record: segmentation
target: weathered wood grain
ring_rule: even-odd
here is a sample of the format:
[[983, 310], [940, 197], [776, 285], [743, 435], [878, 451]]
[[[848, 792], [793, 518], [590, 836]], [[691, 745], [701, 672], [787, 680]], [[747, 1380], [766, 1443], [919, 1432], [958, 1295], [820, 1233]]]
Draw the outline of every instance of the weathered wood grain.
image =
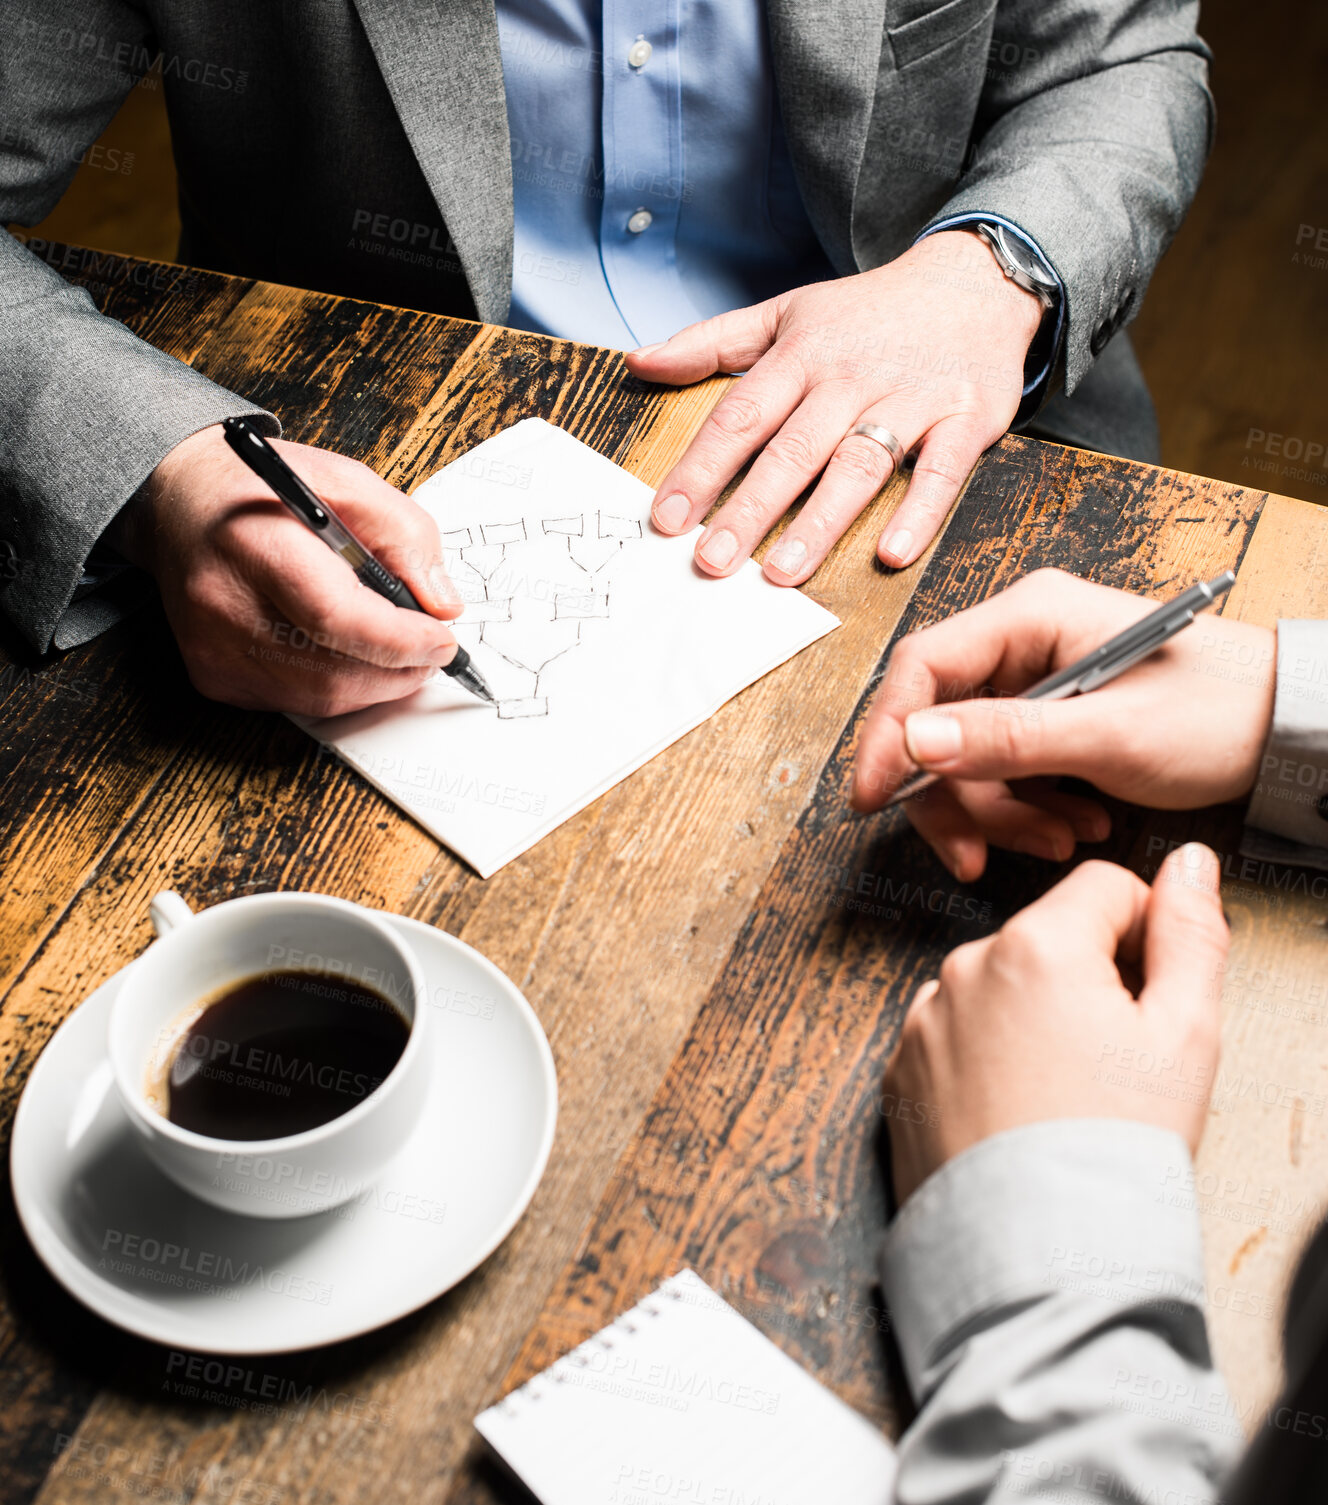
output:
[[[1005, 858], [972, 894], [960, 893], [893, 818], [852, 820], [842, 799], [860, 717], [890, 637], [974, 601], [1042, 562], [1145, 590], [1238, 561], [1263, 495], [1019, 439], [1005, 439], [981, 464], [944, 537], [917, 567], [893, 576], [874, 564], [872, 543], [899, 490], [891, 486], [808, 587], [845, 626], [757, 685], [489, 881], [482, 882], [286, 721], [212, 706], [191, 692], [160, 617], [151, 613], [74, 653], [0, 701], [0, 777], [7, 796], [0, 854], [18, 899], [0, 917], [0, 1131], [39, 1049], [76, 1002], [147, 943], [146, 900], [169, 885], [199, 905], [270, 887], [327, 891], [439, 925], [484, 950], [525, 990], [550, 1035], [559, 1071], [562, 1116], [550, 1168], [525, 1220], [479, 1272], [425, 1311], [354, 1344], [246, 1366], [288, 1397], [271, 1409], [254, 1404], [247, 1377], [189, 1395], [178, 1385], [179, 1357], [101, 1324], [52, 1285], [6, 1215], [0, 1226], [1, 1463], [15, 1499], [102, 1501], [141, 1495], [204, 1502], [470, 1499], [492, 1488], [476, 1459], [471, 1417], [498, 1392], [636, 1297], [658, 1274], [689, 1260], [856, 1405], [890, 1418], [870, 1253], [882, 1216], [875, 1106], [879, 1070], [908, 991], [958, 938], [995, 922], [1047, 883], [1049, 870]], [[142, 275], [102, 276], [106, 308], [215, 378], [278, 411], [290, 437], [352, 453], [406, 489], [502, 426], [533, 413], [563, 425], [650, 482], [661, 478], [724, 387], [721, 380], [670, 393], [636, 382], [613, 353], [432, 316], [200, 273], [188, 291], [151, 295]], [[1158, 826], [1122, 808], [1111, 851], [1142, 863]], [[892, 885], [873, 913], [850, 907], [864, 878]]]
[[[848, 810], [847, 793], [864, 698], [756, 904], [753, 915], [660, 1088], [585, 1237], [505, 1382], [504, 1392], [568, 1349], [683, 1264], [690, 1264], [773, 1338], [864, 1412], [893, 1427], [886, 1376], [888, 1322], [876, 1284], [875, 1251], [885, 1222], [879, 1080], [907, 1001], [954, 945], [988, 931], [1042, 891], [1059, 869], [998, 853], [979, 884], [958, 886], [895, 812], [865, 821]], [[1034, 568], [1055, 564], [1123, 588], [1161, 591], [1177, 575], [1210, 575], [1238, 563], [1263, 498], [1207, 482], [1009, 439], [1023, 464], [982, 466], [897, 629], [902, 634], [975, 602]], [[1144, 815], [1121, 807], [1107, 854], [1128, 861]], [[489, 1498], [496, 1482], [483, 1472], [451, 1501]]]
[[[496, 1386], [553, 1277], [572, 1251], [584, 1220], [745, 915], [879, 654], [880, 635], [903, 607], [917, 572], [893, 577], [875, 568], [869, 543], [879, 512], [817, 581], [816, 594], [848, 619], [833, 645], [772, 676], [486, 885], [477, 881], [347, 770], [323, 757], [287, 723], [205, 705], [175, 683], [170, 703], [194, 708], [149, 800], [99, 849], [94, 869], [11, 991], [0, 1024], [0, 1050], [17, 1090], [28, 1062], [72, 1003], [146, 943], [146, 899], [167, 882], [199, 904], [262, 887], [313, 887], [426, 918], [478, 944], [528, 991], [552, 1037], [562, 1083], [562, 1128], [551, 1169], [527, 1220], [485, 1269], [356, 1368], [356, 1396], [391, 1419], [370, 1438], [359, 1414], [312, 1419], [171, 1403], [167, 1355], [82, 1319], [98, 1372], [110, 1381], [45, 1492], [52, 1499], [131, 1493], [135, 1471], [123, 1461], [118, 1482], [82, 1470], [82, 1459], [115, 1446], [129, 1460], [160, 1452], [228, 1480], [234, 1467], [268, 1489], [291, 1467], [314, 1483], [326, 1471], [352, 1493], [417, 1494], [421, 1481], [401, 1460], [432, 1453], [431, 1495], [465, 1452], [471, 1417]], [[674, 459], [722, 384], [682, 394], [673, 417], [665, 395], [626, 376], [613, 355], [418, 316], [384, 311], [255, 285], [195, 359], [200, 368], [299, 421], [298, 438], [342, 441], [409, 483], [498, 426], [533, 411], [563, 422], [627, 463], [656, 476]], [[43, 1310], [31, 1340], [38, 1351], [71, 1305], [30, 1270]], [[347, 1367], [340, 1351], [309, 1360], [318, 1377]], [[804, 674], [817, 693], [792, 693]], [[529, 363], [561, 361], [541, 377]], [[416, 350], [427, 375], [410, 375]], [[413, 428], [425, 458], [406, 439]]]

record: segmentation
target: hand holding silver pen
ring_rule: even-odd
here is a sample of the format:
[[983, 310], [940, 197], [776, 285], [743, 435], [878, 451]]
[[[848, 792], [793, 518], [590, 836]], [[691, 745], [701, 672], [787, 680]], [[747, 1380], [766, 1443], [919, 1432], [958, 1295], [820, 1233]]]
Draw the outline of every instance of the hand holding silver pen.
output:
[[[1252, 788], [1272, 712], [1275, 641], [1268, 630], [1210, 615], [1195, 625], [1194, 614], [1230, 587], [1229, 576], [1201, 584], [1163, 606], [1055, 571], [1039, 571], [978, 606], [907, 637], [895, 647], [861, 739], [853, 792], [853, 805], [867, 812], [902, 799], [909, 819], [956, 874], [967, 881], [982, 872], [989, 843], [1064, 861], [1079, 841], [1102, 840], [1109, 832], [1109, 817], [1099, 801], [1050, 786], [1045, 776], [1072, 774], [1117, 797], [1166, 808], [1186, 808], [1236, 798]], [[943, 779], [922, 801], [908, 796]]]

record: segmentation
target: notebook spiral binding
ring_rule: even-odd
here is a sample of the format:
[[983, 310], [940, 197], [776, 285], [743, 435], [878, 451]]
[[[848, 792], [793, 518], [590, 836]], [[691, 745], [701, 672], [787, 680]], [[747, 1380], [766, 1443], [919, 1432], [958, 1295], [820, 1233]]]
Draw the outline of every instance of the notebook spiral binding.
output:
[[542, 1505], [590, 1505], [591, 1500], [629, 1505], [695, 1502], [759, 1505], [894, 1505], [895, 1454], [878, 1427], [835, 1396], [692, 1271], [686, 1268], [475, 1420], [487, 1444]]
[[506, 1414], [517, 1415], [524, 1403], [537, 1403], [546, 1392], [546, 1385], [565, 1383], [569, 1372], [586, 1370], [591, 1367], [597, 1355], [612, 1350], [615, 1346], [608, 1335], [620, 1333], [632, 1338], [643, 1328], [633, 1325], [633, 1319], [660, 1317], [665, 1309], [659, 1302], [662, 1296], [676, 1302], [687, 1300], [687, 1288], [694, 1285], [711, 1294], [691, 1269], [683, 1269], [601, 1330], [522, 1385], [514, 1389], [497, 1404]]

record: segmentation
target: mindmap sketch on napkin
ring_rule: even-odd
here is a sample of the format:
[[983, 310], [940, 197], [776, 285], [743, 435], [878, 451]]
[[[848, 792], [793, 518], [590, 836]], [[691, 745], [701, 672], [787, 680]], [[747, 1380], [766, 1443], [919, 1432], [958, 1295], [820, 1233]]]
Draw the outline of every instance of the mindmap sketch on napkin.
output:
[[440, 674], [403, 700], [303, 725], [486, 877], [713, 714], [738, 692], [838, 625], [836, 618], [803, 593], [773, 586], [750, 561], [725, 580], [707, 579], [692, 563], [695, 534], [664, 538], [649, 526], [652, 489], [563, 430], [531, 417], [482, 443], [426, 480], [413, 497], [438, 523], [447, 571], [465, 605], [452, 628], [495, 693], [496, 708]]
[[541, 519], [529, 527], [525, 518], [481, 524], [442, 533], [446, 571], [467, 605], [464, 619], [455, 630], [497, 696], [497, 716], [506, 720], [549, 715], [549, 684], [557, 678], [551, 667], [582, 644], [583, 634], [611, 618], [612, 568], [626, 542], [642, 538], [642, 522], [599, 509], [592, 512]]

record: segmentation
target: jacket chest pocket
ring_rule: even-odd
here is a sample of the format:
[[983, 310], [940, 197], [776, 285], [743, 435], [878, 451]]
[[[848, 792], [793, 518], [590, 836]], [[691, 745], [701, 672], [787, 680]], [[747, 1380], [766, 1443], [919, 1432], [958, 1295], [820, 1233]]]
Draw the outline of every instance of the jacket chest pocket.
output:
[[892, 0], [887, 6], [887, 22], [899, 17], [899, 24], [886, 24], [886, 35], [894, 54], [896, 67], [901, 70], [927, 57], [980, 25], [996, 8], [997, 0], [950, 0], [938, 6], [927, 0]]

